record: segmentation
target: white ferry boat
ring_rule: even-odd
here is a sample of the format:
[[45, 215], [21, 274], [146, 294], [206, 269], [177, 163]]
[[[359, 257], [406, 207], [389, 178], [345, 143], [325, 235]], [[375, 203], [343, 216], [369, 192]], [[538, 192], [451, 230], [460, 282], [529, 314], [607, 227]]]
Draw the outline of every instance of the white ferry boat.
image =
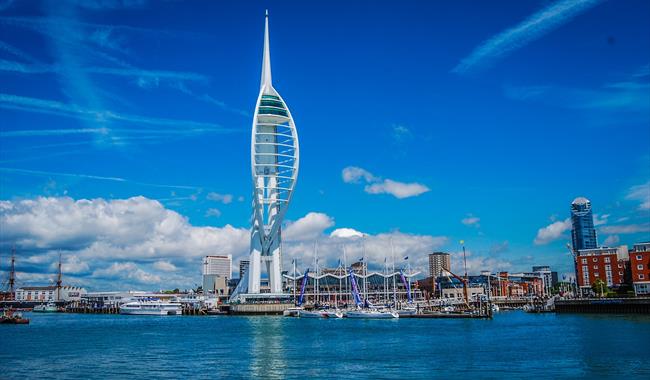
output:
[[169, 302], [158, 300], [137, 300], [120, 305], [120, 314], [133, 315], [182, 315], [182, 308], [180, 303], [176, 302]]
[[33, 307], [33, 312], [40, 312], [47, 313], [58, 312], [58, 309], [55, 303], [51, 302], [46, 303], [48, 304], [40, 304]]

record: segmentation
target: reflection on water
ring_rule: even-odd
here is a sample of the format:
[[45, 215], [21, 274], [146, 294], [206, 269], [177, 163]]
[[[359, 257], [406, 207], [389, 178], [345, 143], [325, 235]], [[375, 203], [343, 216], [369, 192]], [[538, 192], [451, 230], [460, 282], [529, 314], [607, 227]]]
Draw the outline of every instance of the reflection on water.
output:
[[646, 346], [650, 340], [650, 316], [526, 314], [522, 312], [501, 312], [492, 320], [397, 319], [393, 320], [306, 319], [273, 317], [159, 317], [110, 315], [30, 314], [30, 325], [0, 325], [0, 378], [63, 379], [146, 378], [172, 379], [183, 378], [341, 378], [455, 378], [459, 376], [481, 378], [522, 377], [549, 378], [650, 378]]
[[251, 317], [248, 320], [252, 335], [252, 344], [249, 351], [250, 363], [250, 374], [255, 377], [276, 378], [283, 378], [286, 370], [286, 363], [284, 355], [285, 339], [284, 326], [282, 317]]

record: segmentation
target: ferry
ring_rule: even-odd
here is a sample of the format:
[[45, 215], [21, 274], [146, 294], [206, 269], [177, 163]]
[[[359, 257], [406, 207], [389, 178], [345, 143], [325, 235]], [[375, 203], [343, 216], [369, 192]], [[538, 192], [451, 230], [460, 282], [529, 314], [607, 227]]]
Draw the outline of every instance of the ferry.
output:
[[48, 304], [43, 304], [37, 305], [33, 307], [33, 312], [40, 312], [47, 313], [58, 312], [58, 309], [55, 303], [51, 302], [46, 303]]
[[156, 299], [144, 299], [130, 302], [120, 305], [120, 314], [131, 315], [157, 315], [161, 316], [166, 315], [182, 315], [182, 308], [180, 303], [176, 302], [167, 302]]

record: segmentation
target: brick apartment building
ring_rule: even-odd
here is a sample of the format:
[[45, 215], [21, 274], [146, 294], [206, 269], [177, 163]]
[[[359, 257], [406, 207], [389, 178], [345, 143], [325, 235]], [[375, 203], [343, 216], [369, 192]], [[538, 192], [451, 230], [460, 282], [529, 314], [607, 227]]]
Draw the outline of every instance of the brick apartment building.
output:
[[629, 253], [632, 282], [634, 289], [636, 295], [650, 295], [650, 242], [635, 244], [633, 248]]

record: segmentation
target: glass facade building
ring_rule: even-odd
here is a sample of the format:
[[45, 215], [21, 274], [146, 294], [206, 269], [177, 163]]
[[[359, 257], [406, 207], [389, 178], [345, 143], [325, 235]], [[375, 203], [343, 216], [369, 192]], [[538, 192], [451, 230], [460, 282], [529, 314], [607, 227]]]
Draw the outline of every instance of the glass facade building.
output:
[[596, 232], [594, 226], [592, 210], [590, 201], [583, 197], [578, 197], [572, 202], [571, 207], [572, 238], [572, 242], [574, 251], [585, 249], [592, 249], [598, 247]]

